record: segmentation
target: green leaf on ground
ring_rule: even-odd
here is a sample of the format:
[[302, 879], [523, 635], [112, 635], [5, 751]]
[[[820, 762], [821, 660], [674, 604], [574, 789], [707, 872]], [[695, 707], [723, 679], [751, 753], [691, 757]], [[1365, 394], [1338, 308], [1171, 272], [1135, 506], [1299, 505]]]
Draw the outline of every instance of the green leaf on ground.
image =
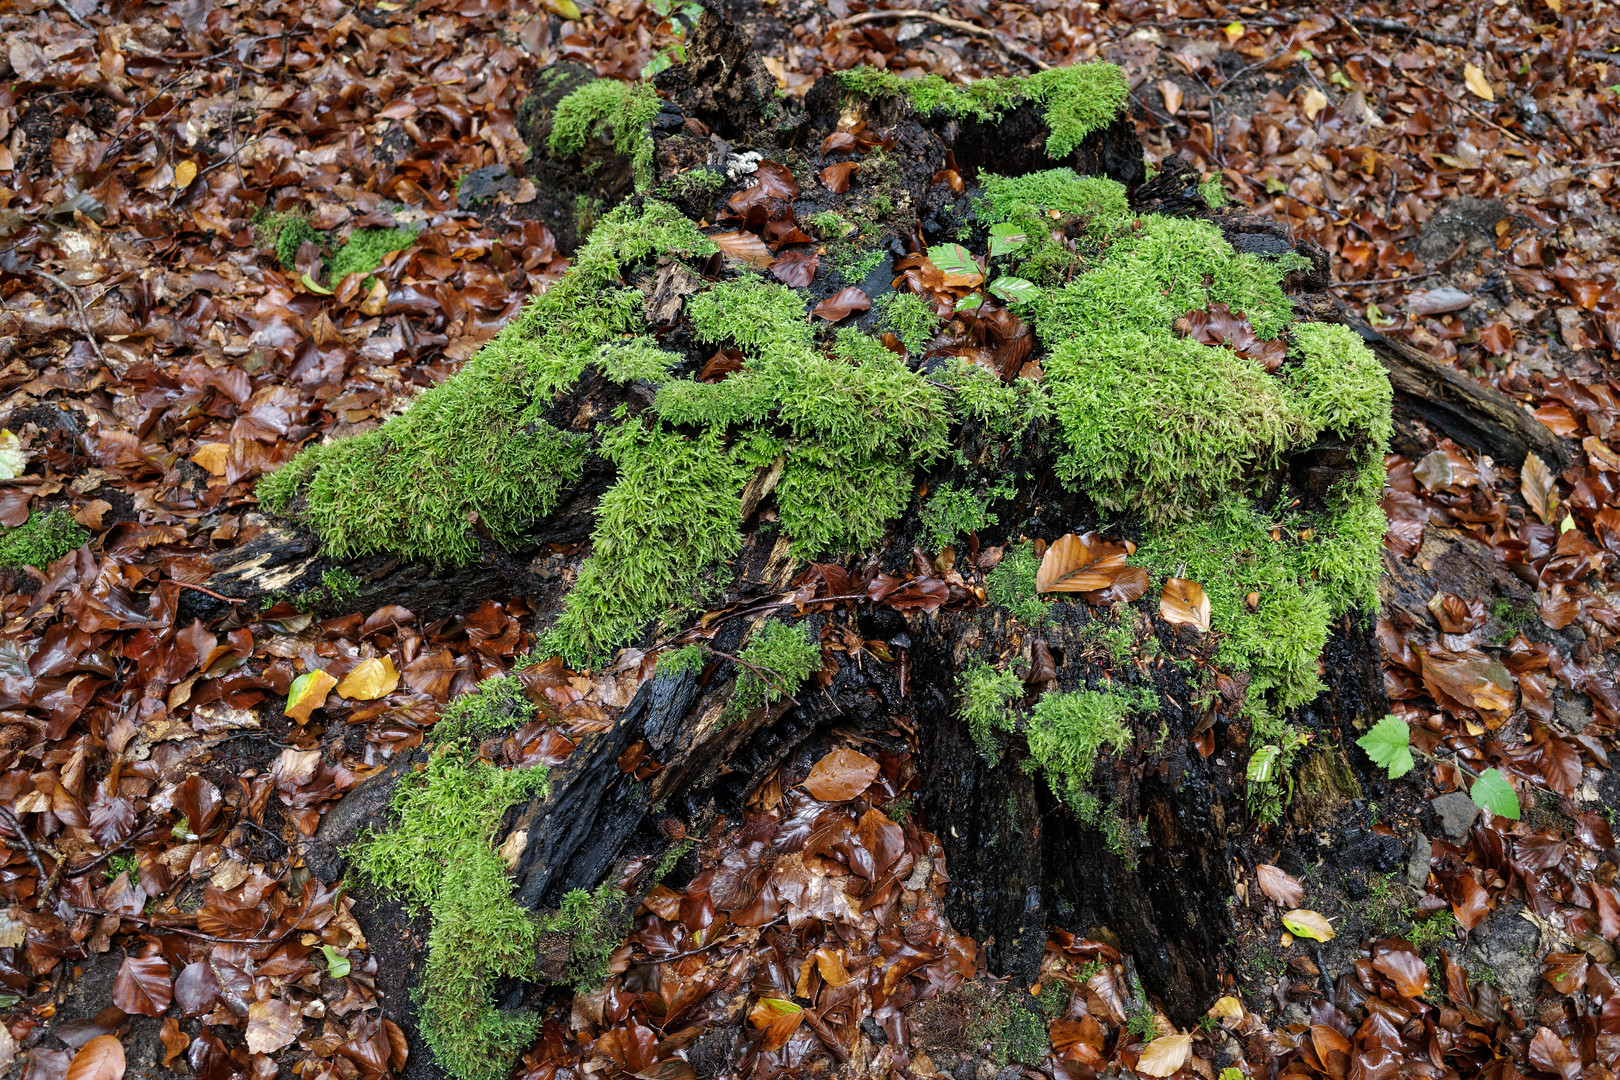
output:
[[1491, 768], [1483, 772], [1470, 790], [1470, 795], [1475, 804], [1490, 811], [1495, 815], [1515, 820], [1520, 818], [1521, 810], [1518, 798], [1511, 784], [1499, 770]]
[[1376, 726], [1356, 741], [1367, 753], [1374, 763], [1386, 769], [1390, 778], [1394, 779], [1409, 773], [1416, 765], [1410, 749], [1410, 730], [1407, 724], [1391, 715], [1386, 715]]

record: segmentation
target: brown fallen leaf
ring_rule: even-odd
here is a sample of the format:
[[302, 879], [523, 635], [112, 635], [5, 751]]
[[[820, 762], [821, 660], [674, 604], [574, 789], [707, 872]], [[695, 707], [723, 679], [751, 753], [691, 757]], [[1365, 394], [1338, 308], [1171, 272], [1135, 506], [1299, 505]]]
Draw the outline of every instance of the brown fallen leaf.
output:
[[1124, 573], [1129, 550], [1123, 545], [1105, 540], [1094, 531], [1079, 535], [1071, 533], [1061, 537], [1048, 548], [1038, 570], [1036, 584], [1038, 592], [1091, 592], [1103, 589], [1114, 583]]
[[870, 310], [871, 304], [870, 298], [860, 289], [854, 286], [846, 286], [834, 295], [822, 301], [811, 310], [810, 314], [830, 322], [836, 322], [855, 312]]
[[294, 1012], [290, 1006], [280, 999], [271, 998], [266, 1000], [253, 1002], [249, 1007], [245, 1038], [248, 1050], [253, 1053], [273, 1053], [294, 1041], [302, 1027], [302, 1017]]
[[1262, 863], [1256, 866], [1257, 883], [1264, 894], [1283, 908], [1295, 908], [1302, 901], [1304, 893], [1303, 885], [1300, 881], [1274, 865]]
[[1555, 478], [1551, 470], [1538, 455], [1531, 453], [1526, 458], [1521, 470], [1521, 480], [1520, 491], [1527, 504], [1545, 524], [1551, 524], [1558, 505], [1558, 499], [1555, 487]]
[[781, 253], [771, 268], [771, 274], [782, 283], [791, 287], [802, 288], [810, 285], [817, 271], [819, 264], [819, 257], [814, 253], [796, 250]]
[[1166, 582], [1161, 594], [1160, 615], [1165, 621], [1173, 624], [1194, 626], [1201, 632], [1208, 632], [1210, 628], [1211, 611], [1210, 602], [1201, 584], [1188, 579], [1170, 578]]
[[775, 258], [766, 244], [757, 234], [744, 231], [725, 232], [709, 236], [726, 256], [759, 269], [768, 269], [775, 263]]
[[829, 191], [835, 194], [847, 192], [850, 186], [850, 176], [860, 168], [860, 163], [856, 161], [843, 161], [825, 167], [819, 175], [821, 183]]
[[64, 1080], [122, 1080], [126, 1070], [126, 1058], [124, 1049], [117, 1036], [108, 1034], [92, 1038], [81, 1047], [68, 1066]]
[[826, 755], [813, 766], [802, 785], [817, 799], [829, 802], [843, 801], [854, 798], [866, 789], [877, 776], [880, 768], [877, 761], [853, 749], [839, 748]]

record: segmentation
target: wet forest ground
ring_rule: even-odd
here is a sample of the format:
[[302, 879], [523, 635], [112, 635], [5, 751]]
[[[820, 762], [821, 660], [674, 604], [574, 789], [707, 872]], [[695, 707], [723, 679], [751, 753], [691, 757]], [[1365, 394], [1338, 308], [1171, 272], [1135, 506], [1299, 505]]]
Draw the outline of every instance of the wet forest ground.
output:
[[[13, 3], [0, 16], [0, 379], [4, 382], [0, 539], [0, 837], [2, 1062], [28, 1080], [179, 1069], [214, 1078], [430, 1071], [408, 1025], [399, 955], [420, 940], [365, 940], [371, 899], [360, 883], [330, 880], [314, 837], [322, 815], [375, 813], [360, 785], [420, 745], [440, 706], [527, 651], [532, 627], [523, 597], [497, 597], [462, 611], [354, 610], [344, 574], [263, 610], [200, 618], [210, 555], [249, 543], [266, 528], [251, 487], [311, 438], [364, 431], [455, 370], [532, 294], [556, 280], [596, 207], [547, 201], [527, 173], [521, 104], [539, 67], [568, 59], [606, 76], [632, 79], [679, 46], [678, 24], [647, 4], [437, 2]], [[1483, 821], [1456, 769], [1436, 763], [1389, 782], [1350, 744], [1310, 757], [1285, 820], [1237, 849], [1232, 1001], [1198, 1031], [1183, 1069], [1209, 1079], [1226, 1066], [1335, 1076], [1496, 1072], [1609, 1077], [1620, 1052], [1613, 750], [1620, 526], [1619, 270], [1620, 24], [1601, 0], [1465, 5], [953, 4], [919, 17], [784, 0], [735, 9], [786, 94], [803, 95], [819, 74], [860, 64], [963, 78], [1104, 57], [1130, 74], [1134, 118], [1151, 162], [1179, 154], [1242, 203], [1333, 255], [1334, 293], [1359, 318], [1513, 397], [1567, 443], [1568, 463], [1497, 460], [1404, 422], [1390, 451], [1384, 604], [1377, 627], [1391, 709], [1431, 754], [1504, 771], [1518, 782], [1524, 819]], [[617, 980], [562, 1007], [521, 1066], [526, 1077], [581, 1069], [679, 1078], [730, 1052], [675, 1026], [759, 1041], [757, 1068], [973, 1075], [1015, 1066], [1075, 1077], [1126, 1066], [1171, 1026], [1140, 1001], [1105, 927], [1054, 927], [1041, 983], [976, 998], [983, 945], [954, 933], [939, 910], [946, 879], [928, 823], [907, 817], [911, 733], [897, 729], [880, 745], [850, 737], [877, 767], [862, 787], [794, 788], [816, 761], [793, 761], [748, 818], [699, 839], [616, 953]], [[759, 890], [817, 887], [816, 917], [840, 922], [849, 948], [782, 976], [820, 1007], [780, 1024], [704, 956], [653, 966], [630, 958], [681, 954], [716, 917], [710, 896], [771, 850], [785, 854]], [[318, 248], [289, 272], [254, 240], [260, 210], [301, 210], [322, 233], [404, 225], [421, 230], [376, 273], [380, 286], [327, 292]], [[818, 813], [857, 796], [882, 813], [869, 830], [907, 887], [897, 903], [852, 913], [833, 864], [797, 856]], [[547, 687], [560, 719], [502, 749], [515, 763], [555, 762], [627, 700], [645, 671], [633, 657]], [[307, 723], [283, 714], [282, 699], [300, 669], [346, 673], [382, 656], [401, 674], [383, 694], [337, 698]], [[862, 939], [876, 939], [910, 1012], [838, 995]], [[779, 932], [736, 917], [719, 958], [785, 964]], [[1337, 935], [1319, 946], [1284, 932], [1282, 906], [1320, 911]], [[1009, 991], [1040, 1001], [1033, 1035], [1008, 1010]]]

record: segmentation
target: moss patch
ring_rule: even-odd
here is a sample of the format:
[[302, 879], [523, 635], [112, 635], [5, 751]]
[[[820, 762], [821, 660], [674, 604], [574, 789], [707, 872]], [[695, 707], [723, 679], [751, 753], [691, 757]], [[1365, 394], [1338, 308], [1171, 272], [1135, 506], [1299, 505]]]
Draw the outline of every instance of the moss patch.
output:
[[1129, 94], [1129, 85], [1120, 67], [1102, 61], [1049, 69], [1029, 76], [981, 79], [967, 85], [951, 83], [935, 73], [909, 80], [887, 70], [861, 67], [835, 73], [846, 93], [865, 98], [907, 97], [919, 114], [930, 115], [939, 111], [953, 117], [992, 121], [1025, 101], [1039, 106], [1049, 131], [1046, 153], [1054, 159], [1066, 157], [1092, 132], [1119, 117]]
[[1088, 788], [1098, 759], [1105, 749], [1119, 751], [1132, 742], [1131, 731], [1123, 722], [1133, 707], [1141, 708], [1145, 703], [1115, 692], [1081, 691], [1072, 693], [1047, 693], [1038, 700], [1032, 712], [1027, 734], [1031, 756], [1046, 777], [1053, 793], [1068, 805], [1082, 821], [1094, 824], [1101, 818], [1101, 801]]
[[634, 84], [600, 78], [584, 85], [559, 101], [548, 142], [550, 150], [558, 156], [577, 154], [594, 138], [602, 137], [619, 153], [630, 158], [637, 190], [646, 191], [651, 187], [654, 146], [647, 127], [661, 106], [651, 83]]
[[805, 628], [773, 619], [761, 625], [737, 656], [746, 665], [738, 678], [733, 695], [726, 709], [726, 718], [740, 718], [756, 708], [770, 704], [794, 694], [809, 676], [819, 669], [822, 663], [820, 646], [810, 636]]
[[89, 533], [77, 524], [66, 509], [59, 508], [48, 512], [34, 512], [22, 525], [0, 529], [0, 566], [9, 567], [31, 566], [42, 569], [85, 544], [90, 538]]
[[341, 248], [337, 250], [327, 268], [328, 278], [334, 285], [350, 273], [370, 274], [381, 266], [383, 259], [387, 254], [408, 248], [415, 243], [418, 231], [408, 228], [371, 228], [355, 230]]
[[962, 694], [958, 712], [966, 722], [975, 742], [988, 761], [998, 761], [1001, 755], [995, 732], [1014, 730], [1016, 717], [1010, 703], [1023, 696], [1025, 688], [1022, 680], [1011, 670], [998, 671], [980, 657], [971, 657], [962, 673], [960, 682]]

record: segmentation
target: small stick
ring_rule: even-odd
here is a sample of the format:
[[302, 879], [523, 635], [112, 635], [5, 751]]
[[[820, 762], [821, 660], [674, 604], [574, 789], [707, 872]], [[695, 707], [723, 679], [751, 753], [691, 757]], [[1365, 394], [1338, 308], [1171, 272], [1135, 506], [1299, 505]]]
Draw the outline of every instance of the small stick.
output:
[[28, 837], [22, 824], [7, 807], [0, 806], [0, 816], [16, 834], [23, 846], [25, 853], [37, 872], [41, 890], [40, 899], [36, 906], [37, 910], [46, 894], [46, 886], [52, 877], [45, 870], [36, 848]]
[[987, 37], [1009, 54], [1023, 60], [1040, 70], [1050, 69], [1052, 65], [1031, 54], [1010, 45], [995, 30], [923, 9], [906, 8], [867, 11], [833, 21], [829, 27], [836, 28], [854, 26], [862, 23], [912, 18], [924, 19], [961, 32]]
[[94, 33], [96, 29], [85, 18], [80, 15], [69, 6], [68, 0], [55, 0], [55, 4], [59, 8], [75, 23], [81, 27]]
[[85, 338], [104, 368], [108, 363], [91, 329], [86, 310], [75, 289], [56, 276], [36, 267], [35, 273], [54, 284], [68, 295], [78, 313]]
[[180, 588], [193, 590], [225, 602], [236, 604], [247, 603], [246, 599], [231, 598], [201, 586], [179, 581], [171, 581]]

